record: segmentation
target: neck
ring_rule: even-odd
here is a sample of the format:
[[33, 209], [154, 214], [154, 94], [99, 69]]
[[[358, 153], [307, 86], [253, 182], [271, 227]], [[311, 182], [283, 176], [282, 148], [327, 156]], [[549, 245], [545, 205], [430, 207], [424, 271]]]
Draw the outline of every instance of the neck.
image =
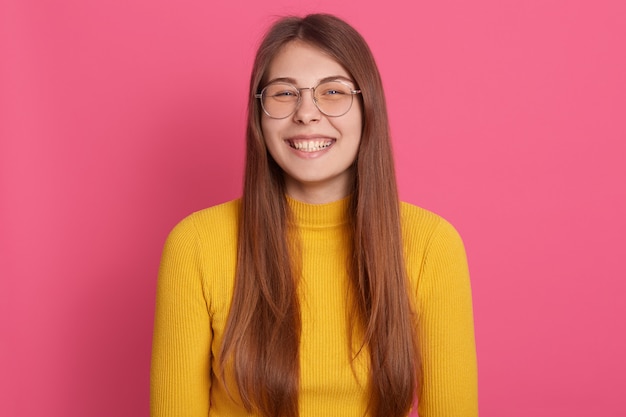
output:
[[310, 204], [323, 204], [337, 201], [343, 199], [352, 193], [351, 181], [338, 181], [332, 184], [304, 183], [292, 180], [288, 176], [285, 180], [285, 184], [287, 195], [298, 201]]

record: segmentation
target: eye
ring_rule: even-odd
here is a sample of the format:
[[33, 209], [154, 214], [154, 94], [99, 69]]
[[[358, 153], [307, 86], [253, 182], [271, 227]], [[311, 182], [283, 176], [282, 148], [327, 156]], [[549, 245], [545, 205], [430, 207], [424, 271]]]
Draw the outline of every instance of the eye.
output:
[[322, 90], [322, 95], [339, 95], [346, 94], [345, 91], [344, 91], [337, 89], [327, 89], [323, 91]]
[[318, 97], [328, 99], [337, 99], [345, 96], [350, 94], [350, 87], [340, 82], [333, 81], [323, 83], [316, 88], [316, 90]]
[[298, 99], [299, 93], [295, 88], [295, 87], [289, 84], [279, 83], [271, 84], [265, 88], [265, 97], [270, 98], [274, 100], [281, 101], [290, 102]]
[[283, 90], [279, 91], [276, 91], [271, 93], [271, 96], [274, 97], [288, 97], [297, 96], [297, 93], [293, 91], [289, 90]]

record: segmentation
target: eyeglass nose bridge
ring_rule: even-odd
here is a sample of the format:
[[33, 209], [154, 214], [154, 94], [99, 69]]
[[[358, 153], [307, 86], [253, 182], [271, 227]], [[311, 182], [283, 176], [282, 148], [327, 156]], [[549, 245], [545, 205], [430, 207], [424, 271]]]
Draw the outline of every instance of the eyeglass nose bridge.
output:
[[311, 94], [311, 98], [315, 106], [320, 113], [325, 114], [326, 114], [319, 106], [318, 102], [318, 98], [316, 97], [315, 92], [316, 87], [309, 87], [297, 88], [296, 86], [296, 90], [298, 93], [298, 99], [296, 103], [296, 105], [293, 112], [292, 111], [292, 115], [298, 112], [299, 109], [302, 103], [303, 98], [303, 94], [301, 93], [305, 90], [310, 90]]

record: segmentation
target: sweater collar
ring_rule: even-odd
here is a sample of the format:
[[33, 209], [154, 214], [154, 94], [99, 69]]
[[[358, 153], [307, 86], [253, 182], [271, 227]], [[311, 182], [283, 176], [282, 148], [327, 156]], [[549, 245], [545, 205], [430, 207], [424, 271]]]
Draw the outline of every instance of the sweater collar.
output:
[[286, 198], [293, 217], [293, 221], [300, 227], [311, 227], [318, 228], [338, 226], [348, 223], [348, 213], [351, 197], [351, 195], [337, 201], [321, 204], [311, 204], [298, 201], [287, 195]]

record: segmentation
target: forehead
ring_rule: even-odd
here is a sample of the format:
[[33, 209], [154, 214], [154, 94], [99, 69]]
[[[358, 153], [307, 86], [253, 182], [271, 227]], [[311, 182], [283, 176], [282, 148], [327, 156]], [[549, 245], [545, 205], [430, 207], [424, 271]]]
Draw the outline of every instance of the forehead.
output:
[[351, 78], [346, 69], [333, 58], [319, 48], [310, 44], [299, 41], [292, 41], [283, 46], [274, 57], [270, 63], [266, 77], [268, 81], [280, 78], [288, 78], [294, 80], [297, 85], [302, 86], [310, 86], [326, 78], [335, 76], [345, 78]]

